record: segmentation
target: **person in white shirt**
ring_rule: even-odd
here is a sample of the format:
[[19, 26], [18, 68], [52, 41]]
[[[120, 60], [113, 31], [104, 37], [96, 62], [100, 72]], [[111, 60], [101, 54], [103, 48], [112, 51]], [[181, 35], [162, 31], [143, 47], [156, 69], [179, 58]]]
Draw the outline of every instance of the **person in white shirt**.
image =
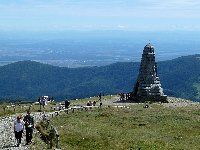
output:
[[22, 134], [24, 130], [24, 121], [23, 121], [21, 116], [19, 116], [18, 115], [17, 120], [14, 121], [14, 127], [15, 137], [17, 141], [17, 146], [18, 148], [21, 143]]

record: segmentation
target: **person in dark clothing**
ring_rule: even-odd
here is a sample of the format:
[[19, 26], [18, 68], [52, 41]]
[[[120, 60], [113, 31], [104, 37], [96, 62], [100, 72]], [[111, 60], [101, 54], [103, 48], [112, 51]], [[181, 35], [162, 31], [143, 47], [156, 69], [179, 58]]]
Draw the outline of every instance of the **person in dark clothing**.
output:
[[96, 101], [93, 101], [93, 104], [91, 105], [95, 106], [96, 105]]
[[65, 109], [68, 109], [70, 104], [71, 103], [67, 100], [65, 100]]
[[91, 106], [89, 100], [87, 103], [87, 106]]
[[100, 99], [100, 109], [102, 106], [102, 101]]
[[101, 92], [99, 95], [99, 102], [101, 99]]
[[34, 118], [32, 115], [31, 117], [30, 110], [27, 110], [27, 114], [24, 118], [23, 120], [25, 124], [26, 136], [26, 144], [28, 144], [32, 142], [31, 139], [32, 141], [32, 137], [34, 126]]

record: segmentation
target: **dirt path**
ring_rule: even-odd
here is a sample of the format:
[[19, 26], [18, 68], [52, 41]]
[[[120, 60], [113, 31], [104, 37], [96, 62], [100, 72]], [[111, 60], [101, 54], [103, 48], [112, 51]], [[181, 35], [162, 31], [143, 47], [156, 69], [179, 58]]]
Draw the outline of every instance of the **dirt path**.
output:
[[[180, 107], [195, 106], [200, 107], [200, 102], [195, 102], [188, 100], [183, 99], [174, 97], [169, 97], [167, 98], [169, 103], [158, 103], [160, 102], [156, 103], [165, 107], [176, 108], [176, 107]], [[117, 96], [113, 96], [112, 98], [108, 100], [104, 99], [102, 99], [102, 102], [104, 106], [125, 106], [136, 105], [140, 103], [136, 103], [129, 101], [123, 101], [125, 102], [119, 101], [119, 98], [121, 97]]]

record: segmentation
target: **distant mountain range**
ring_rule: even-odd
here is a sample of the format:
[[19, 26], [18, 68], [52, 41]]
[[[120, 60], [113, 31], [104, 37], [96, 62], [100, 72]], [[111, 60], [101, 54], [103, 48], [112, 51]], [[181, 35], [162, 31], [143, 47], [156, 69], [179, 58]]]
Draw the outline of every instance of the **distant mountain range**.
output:
[[[110, 65], [99, 67], [70, 68], [52, 66], [32, 61], [22, 61], [3, 66], [0, 67], [0, 98], [2, 101], [9, 100], [37, 100], [39, 96], [48, 95], [57, 100], [83, 98], [93, 96], [97, 96], [100, 92], [106, 95], [109, 94], [116, 94], [122, 92], [126, 93], [132, 91], [138, 72], [140, 63], [138, 62], [115, 63]], [[199, 101], [200, 101], [200, 55], [192, 55], [177, 58], [172, 60], [158, 62], [158, 74], [160, 78], [162, 86], [166, 95]]]

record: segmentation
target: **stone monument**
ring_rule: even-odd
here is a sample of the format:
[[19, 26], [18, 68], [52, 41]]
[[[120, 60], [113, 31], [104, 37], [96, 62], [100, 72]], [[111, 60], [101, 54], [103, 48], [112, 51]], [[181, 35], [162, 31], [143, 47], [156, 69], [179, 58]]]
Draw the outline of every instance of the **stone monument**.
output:
[[134, 100], [135, 101], [140, 102], [151, 101], [155, 102], [156, 101], [167, 102], [167, 97], [168, 96], [164, 95], [163, 90], [161, 87], [160, 79], [159, 79], [157, 71], [157, 64], [155, 61], [155, 54], [153, 45], [149, 43], [144, 48], [143, 52], [140, 66], [139, 73], [134, 89], [130, 96], [130, 98]]

